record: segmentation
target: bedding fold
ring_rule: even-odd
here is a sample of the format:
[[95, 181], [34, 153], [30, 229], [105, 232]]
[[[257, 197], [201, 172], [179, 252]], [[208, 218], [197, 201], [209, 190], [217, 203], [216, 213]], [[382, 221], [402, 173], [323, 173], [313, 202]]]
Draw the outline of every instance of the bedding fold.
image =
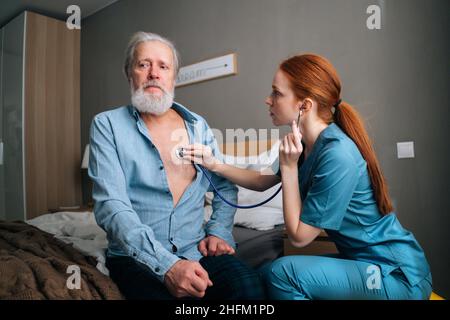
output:
[[[38, 299], [81, 299], [85, 300], [112, 299], [124, 299], [114, 282], [96, 268], [97, 261], [93, 257], [85, 256], [71, 245], [55, 238], [52, 234], [43, 231], [24, 222], [18, 221], [12, 222], [0, 221], [0, 299]], [[79, 289], [69, 285], [77, 274], [72, 271], [73, 266], [80, 271]]]

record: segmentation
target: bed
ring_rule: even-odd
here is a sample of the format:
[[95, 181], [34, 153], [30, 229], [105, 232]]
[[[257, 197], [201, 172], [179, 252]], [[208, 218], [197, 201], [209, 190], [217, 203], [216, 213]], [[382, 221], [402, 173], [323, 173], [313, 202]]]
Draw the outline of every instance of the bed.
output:
[[[75, 212], [59, 212], [42, 215], [26, 222], [0, 222], [0, 299], [124, 299], [115, 284], [109, 277], [109, 272], [105, 265], [105, 254], [108, 243], [105, 232], [97, 225], [93, 212], [89, 211]], [[283, 247], [284, 227], [281, 223], [272, 227], [267, 225], [255, 224], [255, 228], [248, 228], [255, 222], [236, 216], [233, 234], [237, 245], [236, 256], [249, 266], [255, 269], [283, 255]], [[81, 290], [72, 290], [66, 285], [70, 279], [70, 266], [76, 266], [80, 267], [82, 282], [80, 286]], [[211, 206], [205, 205], [205, 223], [210, 214]]]
[[[124, 299], [117, 287], [109, 277], [109, 273], [105, 265], [105, 251], [108, 245], [106, 234], [97, 224], [92, 211], [60, 211], [39, 216], [25, 222], [0, 222], [0, 299]], [[236, 256], [253, 268], [257, 268], [283, 255], [283, 217], [281, 207], [281, 193], [271, 201], [262, 207], [249, 210], [237, 209], [233, 233], [237, 245]], [[225, 155], [225, 161], [240, 166], [258, 170], [271, 164], [277, 156], [278, 145], [269, 143], [259, 144], [254, 150], [248, 142], [235, 148], [223, 144], [221, 148]], [[257, 203], [275, 192], [278, 185], [264, 192], [256, 192], [239, 187], [239, 204]], [[209, 218], [212, 211], [211, 205], [212, 193], [208, 193], [205, 198], [205, 223]], [[77, 267], [81, 278], [77, 288], [69, 287]]]

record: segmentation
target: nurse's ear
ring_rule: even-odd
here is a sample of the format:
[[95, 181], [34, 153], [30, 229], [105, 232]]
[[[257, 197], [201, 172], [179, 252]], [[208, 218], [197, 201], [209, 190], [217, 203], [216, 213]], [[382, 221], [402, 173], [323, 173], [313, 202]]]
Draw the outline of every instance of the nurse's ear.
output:
[[298, 106], [301, 117], [302, 116], [306, 113], [307, 113], [312, 109], [313, 103], [312, 99], [308, 98], [306, 98], [302, 101], [299, 101]]
[[300, 116], [303, 116], [304, 110], [303, 103], [299, 103], [299, 110]]

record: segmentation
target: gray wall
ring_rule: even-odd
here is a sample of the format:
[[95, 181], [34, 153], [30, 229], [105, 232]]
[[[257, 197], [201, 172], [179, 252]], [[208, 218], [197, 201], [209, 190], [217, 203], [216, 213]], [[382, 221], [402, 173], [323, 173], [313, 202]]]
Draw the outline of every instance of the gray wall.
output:
[[[161, 33], [175, 42], [181, 54], [183, 65], [231, 52], [237, 52], [239, 75], [179, 88], [176, 92], [176, 99], [204, 116], [212, 128], [273, 128], [263, 101], [270, 90], [273, 74], [280, 60], [300, 52], [313, 52], [327, 56], [338, 69], [343, 85], [343, 98], [357, 107], [366, 122], [390, 188], [400, 220], [405, 227], [413, 232], [424, 248], [432, 268], [435, 290], [445, 296], [450, 297], [450, 279], [446, 272], [450, 269], [449, 238], [448, 234], [450, 201], [449, 174], [450, 153], [448, 139], [450, 135], [449, 89], [449, 1], [391, 0], [382, 1], [372, 0], [249, 0], [241, 1], [204, 0], [128, 1], [122, 0], [82, 21], [82, 45], [81, 122], [83, 147], [87, 143], [90, 121], [94, 115], [104, 110], [129, 103], [129, 87], [121, 72], [124, 50], [130, 35], [139, 30]], [[371, 31], [366, 28], [366, 9], [371, 4], [378, 4], [383, 8], [382, 30]], [[396, 160], [396, 141], [415, 141], [416, 158]]]

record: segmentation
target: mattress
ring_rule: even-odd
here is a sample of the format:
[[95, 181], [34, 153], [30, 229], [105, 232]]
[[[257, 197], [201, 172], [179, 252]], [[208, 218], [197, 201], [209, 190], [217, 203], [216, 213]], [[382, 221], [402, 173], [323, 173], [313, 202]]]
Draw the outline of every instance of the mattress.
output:
[[277, 225], [274, 229], [264, 231], [256, 230], [238, 226], [234, 226], [233, 233], [237, 245], [236, 256], [251, 267], [258, 268], [266, 263], [274, 260], [279, 257], [283, 256], [283, 241], [284, 225]]

